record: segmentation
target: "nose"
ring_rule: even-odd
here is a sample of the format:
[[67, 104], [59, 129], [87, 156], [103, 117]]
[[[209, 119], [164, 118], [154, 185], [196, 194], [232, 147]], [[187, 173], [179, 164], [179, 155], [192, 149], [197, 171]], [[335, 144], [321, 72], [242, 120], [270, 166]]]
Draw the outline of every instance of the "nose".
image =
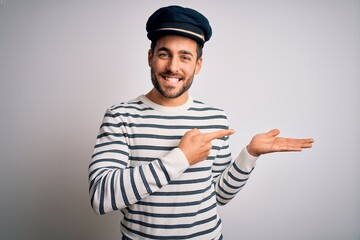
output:
[[173, 57], [169, 59], [167, 66], [167, 70], [174, 73], [178, 72], [179, 66], [179, 61], [175, 58]]

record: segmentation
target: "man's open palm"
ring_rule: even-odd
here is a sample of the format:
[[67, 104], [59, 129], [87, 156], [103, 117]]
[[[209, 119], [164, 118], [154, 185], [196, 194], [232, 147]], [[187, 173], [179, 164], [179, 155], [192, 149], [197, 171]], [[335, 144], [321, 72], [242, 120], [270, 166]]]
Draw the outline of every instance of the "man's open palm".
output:
[[255, 135], [247, 147], [248, 152], [253, 156], [257, 157], [263, 154], [275, 152], [298, 151], [300, 151], [305, 148], [311, 148], [314, 141], [312, 138], [304, 139], [285, 138], [281, 137], [277, 137], [280, 132], [278, 129], [274, 129], [266, 133], [263, 133]]

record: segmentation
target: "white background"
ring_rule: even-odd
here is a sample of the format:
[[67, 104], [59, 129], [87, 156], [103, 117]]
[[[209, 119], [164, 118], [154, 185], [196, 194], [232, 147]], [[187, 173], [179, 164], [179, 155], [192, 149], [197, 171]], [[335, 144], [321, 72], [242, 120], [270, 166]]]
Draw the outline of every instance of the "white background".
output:
[[360, 239], [360, 187], [359, 183], [360, 105], [360, 0], [331, 0], [299, 1], [295, 0], [185, 1], [117, 1], [113, 0], [41, 1], [0, 0], [0, 104], [1, 108], [0, 169], [0, 238], [5, 240], [22, 239], [46, 240], [67, 239], [120, 239], [119, 211], [98, 217], [90, 208], [88, 192], [87, 170], [99, 126], [106, 108], [114, 104], [132, 99], [152, 88], [146, 54], [150, 44], [146, 37], [145, 24], [149, 16], [159, 7], [176, 4], [195, 8], [208, 17], [213, 28], [213, 38], [205, 45], [203, 69], [194, 82], [191, 93], [197, 99], [226, 110], [231, 126], [238, 132], [230, 138], [234, 157], [248, 143], [254, 134], [279, 127], [282, 136], [295, 137], [312, 137], [316, 140], [313, 149], [297, 153], [279, 153], [261, 157], [248, 184], [231, 203], [219, 209], [223, 222], [225, 239], [327, 239]]

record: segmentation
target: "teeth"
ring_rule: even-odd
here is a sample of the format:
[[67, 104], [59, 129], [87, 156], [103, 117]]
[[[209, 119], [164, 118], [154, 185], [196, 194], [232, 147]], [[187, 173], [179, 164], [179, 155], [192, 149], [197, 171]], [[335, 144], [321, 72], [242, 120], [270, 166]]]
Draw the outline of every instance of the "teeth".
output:
[[179, 78], [173, 78], [167, 77], [166, 80], [172, 83], [177, 83], [179, 80]]

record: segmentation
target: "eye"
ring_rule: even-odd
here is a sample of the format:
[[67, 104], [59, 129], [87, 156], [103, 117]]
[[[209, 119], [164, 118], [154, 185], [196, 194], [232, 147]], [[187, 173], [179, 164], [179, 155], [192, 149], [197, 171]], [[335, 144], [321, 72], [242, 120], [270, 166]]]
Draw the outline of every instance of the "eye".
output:
[[191, 61], [191, 57], [187, 55], [184, 55], [180, 57], [182, 59], [180, 60], [187, 61]]
[[164, 52], [159, 52], [158, 57], [162, 59], [165, 59], [170, 57], [170, 55], [168, 53]]

